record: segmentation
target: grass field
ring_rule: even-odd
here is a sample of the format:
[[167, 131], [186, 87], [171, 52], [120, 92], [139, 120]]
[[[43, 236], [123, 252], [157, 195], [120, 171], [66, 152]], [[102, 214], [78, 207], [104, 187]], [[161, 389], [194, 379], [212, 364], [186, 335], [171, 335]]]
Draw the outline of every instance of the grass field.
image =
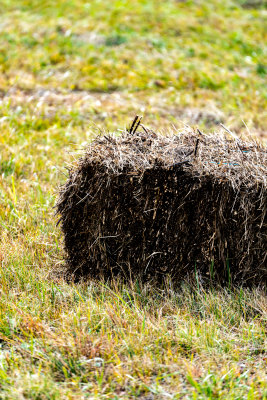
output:
[[116, 130], [129, 124], [136, 113], [144, 115], [146, 125], [159, 129], [181, 129], [185, 123], [209, 131], [219, 130], [222, 122], [238, 134], [249, 131], [263, 140], [267, 139], [267, 5], [265, 0], [186, 1], [178, 0], [87, 1], [79, 0], [0, 0], [0, 329], [0, 399], [147, 399], [267, 399], [266, 350], [267, 295], [257, 289], [204, 289], [199, 285], [194, 288], [184, 285], [176, 291], [167, 283], [165, 291], [140, 284], [107, 283], [67, 284], [59, 276], [53, 277], [50, 272], [62, 264], [62, 244], [53, 209], [58, 185], [66, 179], [64, 168], [76, 152], [102, 129]]

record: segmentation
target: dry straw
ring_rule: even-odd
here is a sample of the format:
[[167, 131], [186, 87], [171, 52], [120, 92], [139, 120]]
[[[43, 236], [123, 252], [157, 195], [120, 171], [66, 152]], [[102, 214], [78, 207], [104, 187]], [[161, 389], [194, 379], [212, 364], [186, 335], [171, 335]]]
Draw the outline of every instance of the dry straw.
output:
[[70, 169], [68, 181], [61, 187], [57, 207], [64, 238], [67, 272], [76, 279], [103, 276], [107, 278], [119, 274], [136, 278], [161, 280], [170, 274], [175, 283], [194, 275], [203, 280], [215, 280], [220, 283], [231, 282], [238, 284], [266, 284], [266, 182], [267, 176], [266, 149], [255, 141], [248, 142], [221, 134], [207, 135], [189, 130], [174, 135], [164, 136], [141, 126], [137, 117], [130, 130], [124, 132], [119, 136], [112, 134], [99, 137], [88, 146], [77, 164]]

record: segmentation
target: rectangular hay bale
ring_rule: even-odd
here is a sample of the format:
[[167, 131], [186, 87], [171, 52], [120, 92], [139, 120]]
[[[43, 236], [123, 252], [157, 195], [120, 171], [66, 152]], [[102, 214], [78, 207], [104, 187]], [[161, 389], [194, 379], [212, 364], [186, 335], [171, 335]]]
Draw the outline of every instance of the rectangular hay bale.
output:
[[118, 137], [114, 135], [99, 137], [88, 146], [84, 155], [70, 171], [68, 180], [61, 188], [57, 206], [64, 238], [67, 269], [75, 278], [86, 277], [109, 277], [122, 273], [127, 276], [162, 280], [168, 273], [178, 282], [197, 272], [200, 278], [214, 279], [221, 283], [232, 281], [238, 284], [266, 284], [266, 149], [258, 144], [224, 137], [218, 134], [210, 136], [192, 132], [181, 133], [171, 136], [163, 136], [146, 129], [144, 132], [124, 133]]

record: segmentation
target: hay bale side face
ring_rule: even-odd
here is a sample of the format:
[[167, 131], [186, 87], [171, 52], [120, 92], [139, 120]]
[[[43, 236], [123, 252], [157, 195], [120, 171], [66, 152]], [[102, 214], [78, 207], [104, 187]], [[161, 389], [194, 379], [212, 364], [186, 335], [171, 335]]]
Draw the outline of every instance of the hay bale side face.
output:
[[168, 273], [177, 281], [197, 271], [202, 276], [216, 278], [219, 282], [260, 283], [266, 280], [265, 256], [266, 224], [266, 177], [260, 168], [266, 169], [266, 154], [265, 149], [239, 142], [239, 147], [249, 150], [239, 150], [235, 143], [219, 137], [202, 137], [197, 157], [193, 154], [198, 136], [186, 134], [170, 138], [158, 136], [148, 131], [146, 134], [137, 133], [133, 136], [126, 133], [118, 138], [110, 137], [98, 138], [88, 149], [76, 168], [71, 171], [69, 179], [62, 188], [57, 207], [61, 217], [61, 225], [63, 230], [68, 271], [76, 277], [97, 277], [101, 275], [108, 277], [122, 272], [126, 276], [161, 279]]

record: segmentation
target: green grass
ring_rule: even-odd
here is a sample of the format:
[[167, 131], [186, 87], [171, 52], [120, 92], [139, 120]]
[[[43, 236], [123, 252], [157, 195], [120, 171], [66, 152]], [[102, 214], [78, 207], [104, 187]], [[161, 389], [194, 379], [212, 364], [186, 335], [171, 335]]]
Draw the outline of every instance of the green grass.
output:
[[62, 281], [50, 282], [44, 274], [33, 268], [28, 268], [29, 258], [24, 256], [23, 267], [20, 260], [14, 259], [1, 275], [1, 319], [0, 332], [1, 344], [0, 372], [1, 398], [28, 399], [97, 398], [121, 399], [142, 397], [153, 394], [155, 398], [181, 398], [214, 399], [261, 399], [266, 398], [266, 342], [265, 329], [267, 305], [263, 293], [238, 290], [234, 291], [195, 291], [184, 286], [177, 294], [167, 285], [164, 292], [135, 284], [131, 285], [113, 284], [68, 285]]
[[0, 5], [0, 323], [0, 399], [128, 399], [138, 397], [142, 399], [266, 399], [266, 294], [257, 290], [204, 290], [200, 283], [196, 289], [185, 286], [175, 291], [168, 284], [165, 291], [137, 284], [97, 283], [70, 285], [50, 273], [62, 263], [62, 246], [60, 232], [56, 227], [53, 207], [58, 184], [66, 179], [64, 167], [75, 157], [81, 146], [92, 139], [103, 128], [113, 130], [127, 126], [136, 113], [144, 115], [146, 124], [157, 129], [182, 128], [185, 122], [207, 131], [218, 131], [220, 121], [240, 134], [248, 129], [253, 134], [266, 139], [267, 107], [266, 76], [267, 10], [265, 1], [147, 1], [73, 1], [1, 0]]

